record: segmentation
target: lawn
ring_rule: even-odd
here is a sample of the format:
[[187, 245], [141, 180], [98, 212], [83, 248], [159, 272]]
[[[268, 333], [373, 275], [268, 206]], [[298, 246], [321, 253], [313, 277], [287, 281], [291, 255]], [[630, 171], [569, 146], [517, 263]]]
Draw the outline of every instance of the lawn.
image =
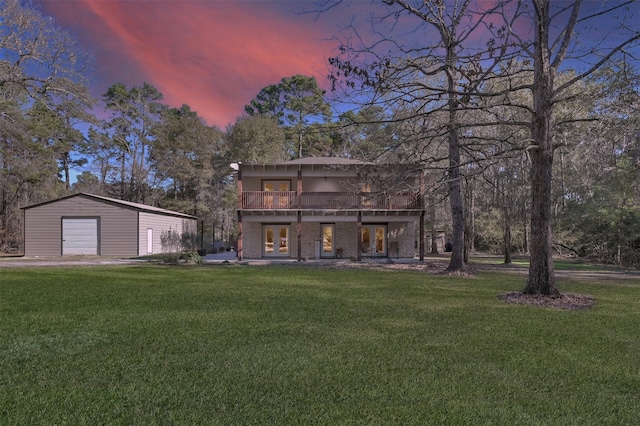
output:
[[640, 282], [636, 280], [609, 280], [605, 283], [560, 279], [560, 291], [589, 294], [597, 300], [593, 308], [582, 312], [505, 304], [497, 296], [523, 287], [524, 277], [496, 272], [481, 272], [476, 278], [437, 276], [415, 271], [337, 270], [304, 267], [219, 265], [187, 267], [147, 266], [4, 268], [0, 272], [0, 425], [68, 424], [377, 424], [529, 424], [574, 425], [637, 424], [640, 407]]
[[[615, 265], [604, 265], [591, 263], [576, 259], [554, 259], [554, 271], [605, 271], [616, 272], [614, 271], [624, 272], [625, 268]], [[505, 266], [503, 257], [494, 255], [484, 255], [482, 256], [471, 256], [471, 262], [478, 265], [488, 265], [528, 269], [529, 267], [529, 258], [522, 256], [513, 256], [511, 264]], [[443, 256], [434, 258], [434, 260], [442, 260]]]

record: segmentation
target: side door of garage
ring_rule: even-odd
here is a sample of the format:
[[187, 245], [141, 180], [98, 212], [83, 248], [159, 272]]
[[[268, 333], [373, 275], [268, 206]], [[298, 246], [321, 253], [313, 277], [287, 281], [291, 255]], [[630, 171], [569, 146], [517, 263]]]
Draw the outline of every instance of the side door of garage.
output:
[[95, 217], [89, 218], [62, 218], [62, 255], [99, 255], [99, 240], [98, 236], [99, 224], [99, 218]]

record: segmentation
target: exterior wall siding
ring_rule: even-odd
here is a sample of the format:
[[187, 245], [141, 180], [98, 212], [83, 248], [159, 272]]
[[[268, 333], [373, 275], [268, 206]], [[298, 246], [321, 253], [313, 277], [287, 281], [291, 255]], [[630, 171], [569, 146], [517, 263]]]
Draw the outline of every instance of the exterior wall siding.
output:
[[358, 246], [357, 223], [351, 222], [337, 222], [335, 225], [335, 244], [336, 248], [343, 248], [343, 258], [353, 258], [357, 257]]
[[[344, 183], [344, 178], [340, 179], [329, 177], [303, 177], [302, 182], [302, 190], [306, 192], [340, 192], [349, 190], [349, 187]], [[262, 182], [265, 180], [270, 180], [268, 177], [243, 177], [243, 191], [263, 191]], [[295, 175], [291, 176], [283, 176], [279, 175], [270, 179], [273, 180], [290, 180], [290, 191], [297, 191], [297, 178]]]
[[144, 255], [149, 254], [147, 246], [147, 232], [150, 227], [153, 231], [152, 253], [163, 253], [163, 248], [161, 242], [161, 236], [164, 231], [176, 231], [180, 236], [184, 233], [193, 233], [197, 238], [197, 223], [195, 219], [190, 219], [157, 214], [146, 212], [139, 212], [138, 247], [138, 255]]
[[398, 241], [398, 257], [405, 258], [414, 258], [416, 251], [415, 246], [417, 226], [415, 222], [406, 222], [402, 223], [389, 223], [388, 230], [388, 237], [389, 241]]
[[57, 256], [62, 255], [62, 218], [87, 217], [99, 217], [99, 254], [107, 256], [112, 255], [137, 255], [138, 240], [133, 236], [137, 236], [137, 211], [116, 206], [83, 197], [72, 197], [24, 210], [25, 242], [25, 256]]
[[348, 190], [341, 180], [334, 179], [330, 177], [324, 178], [312, 178], [302, 179], [302, 187], [303, 191], [308, 192], [340, 192]]
[[[316, 241], [320, 241], [320, 224], [318, 223], [302, 222], [302, 230], [301, 243], [302, 249], [301, 253], [302, 257], [307, 259], [311, 259], [315, 258], [315, 249]], [[297, 236], [294, 231], [293, 238], [296, 246], [296, 250], [292, 253], [293, 257], [297, 258]]]
[[[343, 258], [357, 258], [358, 244], [357, 223], [352, 221], [348, 222], [343, 221], [339, 222], [324, 221], [322, 222], [302, 222], [302, 249], [301, 254], [303, 258], [315, 259], [315, 244], [321, 237], [320, 232], [321, 224], [333, 224], [335, 228], [334, 244], [336, 248], [343, 248]], [[387, 227], [387, 247], [391, 241], [397, 241], [399, 248], [398, 257], [405, 258], [413, 258], [415, 254], [415, 235], [417, 227], [415, 221], [407, 222], [388, 222]], [[249, 259], [262, 258], [262, 222], [246, 221], [243, 225], [243, 257]], [[290, 226], [290, 258], [297, 258], [297, 222], [287, 222]], [[264, 223], [274, 223], [265, 221]]]
[[262, 224], [258, 222], [247, 222], [243, 224], [243, 257], [250, 258], [262, 258]]

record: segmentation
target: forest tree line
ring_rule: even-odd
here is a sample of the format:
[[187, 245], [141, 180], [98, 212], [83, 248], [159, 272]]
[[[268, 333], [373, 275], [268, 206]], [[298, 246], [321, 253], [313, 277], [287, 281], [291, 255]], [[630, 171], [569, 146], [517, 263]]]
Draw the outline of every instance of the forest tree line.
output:
[[[532, 198], [532, 156], [540, 148], [531, 143], [531, 113], [535, 101], [530, 86], [536, 77], [531, 64], [518, 49], [499, 49], [497, 42], [512, 43], [503, 32], [487, 45], [481, 61], [457, 46], [449, 64], [433, 51], [410, 59], [404, 54], [359, 64], [357, 59], [373, 52], [365, 46], [343, 45], [342, 55], [332, 59], [334, 91], [324, 92], [315, 78], [296, 74], [264, 88], [246, 105], [244, 113], [224, 129], [209, 125], [186, 104], [176, 108], [164, 104], [162, 95], [151, 83], [129, 86], [116, 82], [97, 99], [90, 97], [86, 77], [90, 62], [70, 33], [19, 0], [2, 2], [0, 38], [0, 200], [0, 252], [22, 251], [22, 207], [81, 191], [167, 208], [199, 217], [208, 243], [234, 240], [236, 190], [229, 163], [273, 163], [303, 156], [338, 156], [374, 162], [420, 164], [427, 176], [427, 229], [449, 233], [463, 224], [464, 255], [477, 251], [501, 254], [508, 263], [512, 255], [529, 253], [531, 238]], [[585, 75], [569, 67], [556, 72], [555, 85], [566, 85], [562, 102], [555, 103], [552, 126], [553, 152], [551, 191], [554, 253], [634, 266], [640, 266], [640, 85], [637, 63], [620, 51]], [[452, 222], [451, 195], [459, 190], [460, 223]], [[347, 93], [358, 95], [338, 114], [336, 98]], [[444, 20], [440, 32], [444, 39], [455, 22]], [[452, 12], [443, 9], [430, 11], [435, 14]], [[428, 13], [420, 17], [431, 23]]]

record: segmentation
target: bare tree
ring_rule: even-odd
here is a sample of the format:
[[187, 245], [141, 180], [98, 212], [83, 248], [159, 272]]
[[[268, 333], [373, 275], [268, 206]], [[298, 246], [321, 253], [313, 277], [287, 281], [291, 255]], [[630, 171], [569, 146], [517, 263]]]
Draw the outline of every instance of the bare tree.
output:
[[[416, 147], [409, 162], [420, 158], [425, 167], [440, 163], [440, 157], [423, 158], [426, 151], [435, 151], [424, 147], [446, 141], [447, 150], [446, 155], [447, 164], [444, 176], [447, 185], [452, 223], [452, 253], [448, 271], [462, 271], [465, 267], [464, 245], [465, 219], [461, 169], [466, 161], [476, 161], [465, 145], [472, 142], [466, 131], [471, 125], [469, 111], [477, 110], [477, 100], [482, 91], [482, 83], [497, 70], [497, 66], [515, 55], [515, 51], [507, 52], [506, 46], [510, 44], [510, 34], [502, 29], [496, 29], [491, 23], [491, 18], [503, 12], [503, 2], [485, 10], [478, 10], [474, 1], [468, 0], [457, 2], [416, 2], [404, 0], [384, 0], [385, 8], [381, 7], [382, 14], [374, 23], [381, 27], [386, 23], [389, 30], [379, 30], [376, 41], [363, 46], [362, 37], [356, 37], [360, 45], [342, 44], [343, 57], [333, 58], [332, 64], [336, 70], [332, 76], [334, 83], [347, 79], [346, 87], [370, 90], [370, 102], [383, 104], [400, 112], [392, 117], [393, 121], [421, 120], [424, 125], [412, 135], [396, 140], [395, 144]], [[416, 24], [413, 31], [406, 28], [408, 16]], [[394, 34], [393, 29], [403, 28], [404, 35]], [[354, 83], [354, 79], [362, 82], [358, 88]], [[412, 40], [407, 40], [406, 34], [411, 34]], [[479, 44], [476, 37], [485, 40]], [[497, 48], [501, 43], [505, 49]]]
[[[569, 88], [586, 78], [612, 59], [617, 53], [624, 54], [624, 49], [636, 44], [640, 38], [638, 27], [626, 26], [624, 16], [611, 27], [619, 39], [615, 45], [610, 45], [593, 40], [594, 46], [590, 48], [576, 40], [579, 34], [586, 36], [587, 25], [597, 19], [600, 24], [605, 22], [619, 12], [624, 12], [629, 18], [629, 10], [624, 10], [634, 2], [617, 3], [610, 7], [606, 4], [600, 9], [583, 8], [582, 0], [577, 0], [569, 4], [561, 1], [552, 11], [551, 0], [533, 0], [535, 37], [532, 51], [534, 77], [531, 87], [533, 102], [531, 126], [532, 144], [530, 148], [531, 158], [531, 235], [530, 252], [531, 256], [528, 280], [523, 292], [527, 294], [559, 295], [554, 276], [552, 237], [552, 175], [554, 154], [557, 144], [554, 140], [553, 116], [556, 105], [566, 99], [565, 95]], [[585, 70], [577, 73], [573, 79], [557, 85], [555, 78], [566, 60], [572, 59], [572, 52], [583, 61], [592, 59]]]
[[[437, 37], [431, 32], [429, 42], [409, 44], [401, 36], [391, 37], [381, 29], [376, 33], [381, 36], [367, 49], [356, 50], [344, 45], [342, 50], [360, 58], [360, 65], [355, 67], [353, 58], [334, 62], [344, 77], [358, 78], [376, 89], [372, 97], [387, 105], [402, 104], [417, 114], [448, 113], [444, 127], [432, 126], [422, 131], [419, 137], [433, 141], [438, 133], [447, 136], [449, 151], [447, 174], [452, 214], [454, 251], [449, 270], [455, 270], [462, 265], [463, 215], [459, 194], [460, 171], [467, 161], [476, 163], [505, 155], [506, 151], [475, 147], [482, 144], [478, 129], [504, 125], [529, 128], [529, 136], [514, 141], [509, 151], [525, 150], [530, 160], [531, 211], [530, 268], [525, 293], [558, 295], [553, 273], [552, 244], [552, 176], [554, 152], [561, 143], [553, 133], [567, 123], [592, 120], [579, 110], [560, 118], [553, 115], [559, 104], [575, 98], [577, 85], [611, 61], [625, 56], [633, 64], [638, 58], [630, 54], [640, 38], [634, 1], [600, 4], [595, 2], [536, 0], [529, 2], [506, 0], [487, 10], [481, 10], [485, 5], [479, 2], [384, 0], [387, 8], [375, 23], [392, 22], [387, 28], [402, 28], [405, 33], [424, 42], [424, 27], [435, 29]], [[412, 31], [407, 28], [407, 19], [400, 23], [399, 16], [418, 17], [424, 25]], [[498, 79], [508, 81], [503, 88], [491, 87], [491, 82]], [[479, 34], [486, 44], [473, 43], [472, 35]], [[504, 107], [519, 111], [516, 115], [504, 114]], [[532, 100], [523, 99], [520, 93], [529, 91]], [[355, 41], [365, 39], [357, 31]], [[327, 8], [333, 2], [322, 2]]]
[[73, 124], [88, 117], [87, 110], [94, 103], [84, 83], [83, 75], [88, 63], [88, 56], [82, 52], [71, 34], [55, 25], [53, 19], [41, 15], [30, 3], [17, 0], [2, 0], [0, 4], [0, 220], [0, 251], [17, 248], [22, 238], [20, 206], [45, 200], [57, 195], [61, 187], [57, 174], [59, 164], [66, 172], [69, 164], [69, 136], [74, 133]]
[[55, 95], [66, 97], [70, 95], [91, 102], [85, 85], [83, 76], [89, 62], [89, 57], [79, 48], [75, 39], [69, 32], [56, 26], [54, 20], [41, 15], [35, 8], [26, 6], [19, 0], [3, 0], [0, 4], [0, 49], [4, 52], [0, 61], [0, 89], [5, 93], [9, 91], [18, 96], [26, 95], [32, 99], [48, 104]]

